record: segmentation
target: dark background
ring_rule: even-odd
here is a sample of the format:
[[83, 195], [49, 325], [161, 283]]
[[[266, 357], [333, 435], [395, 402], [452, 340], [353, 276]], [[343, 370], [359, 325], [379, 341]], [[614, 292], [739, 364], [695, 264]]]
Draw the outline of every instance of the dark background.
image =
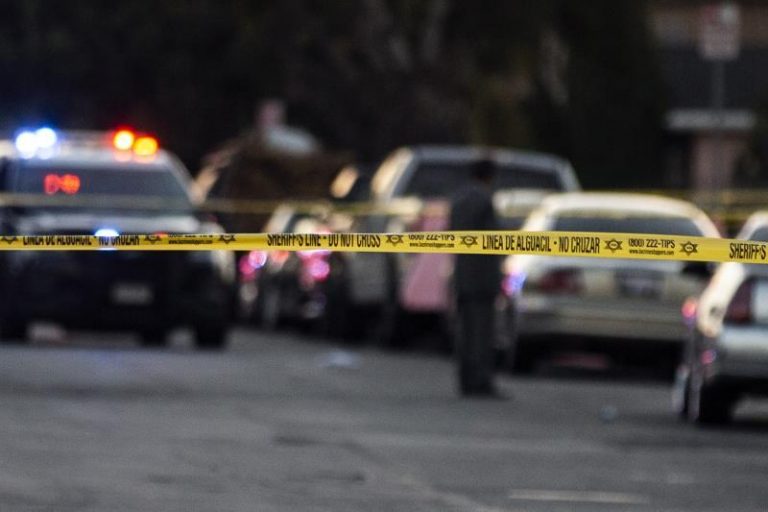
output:
[[[312, 132], [329, 150], [350, 152], [358, 161], [375, 161], [397, 145], [427, 142], [509, 145], [555, 152], [571, 158], [585, 186], [650, 186], [660, 181], [660, 142], [665, 98], [646, 21], [645, 2], [632, 0], [542, 1], [488, 0], [365, 0], [357, 1], [283, 0], [276, 2], [181, 0], [155, 2], [138, 0], [57, 2], [4, 0], [0, 20], [0, 129], [11, 131], [23, 125], [46, 123], [65, 128], [110, 128], [123, 123], [157, 134], [162, 144], [177, 152], [193, 170], [199, 169], [202, 156], [253, 127], [256, 108], [265, 98], [283, 101], [289, 123]], [[553, 35], [569, 56], [561, 68], [545, 55], [547, 37]], [[566, 96], [550, 89], [546, 76], [560, 79]]]

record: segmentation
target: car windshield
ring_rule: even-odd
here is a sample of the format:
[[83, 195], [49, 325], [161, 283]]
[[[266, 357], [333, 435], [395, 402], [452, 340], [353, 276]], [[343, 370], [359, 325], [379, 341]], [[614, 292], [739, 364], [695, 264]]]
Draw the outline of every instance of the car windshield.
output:
[[[428, 197], [446, 197], [450, 196], [463, 187], [472, 182], [472, 162], [457, 163], [453, 162], [426, 162], [418, 166], [404, 192], [405, 196]], [[564, 189], [564, 185], [556, 171], [552, 170], [514, 165], [497, 165], [494, 181], [492, 185], [494, 190], [515, 189], [534, 189], [558, 191]]]
[[587, 214], [568, 213], [557, 218], [554, 223], [553, 230], [558, 231], [604, 232], [611, 233], [655, 234], [666, 235], [701, 236], [702, 232], [691, 219], [683, 217], [672, 217], [654, 216], [650, 213], [644, 216], [637, 215], [627, 216], [618, 212], [615, 216]]
[[760, 227], [752, 233], [749, 237], [750, 240], [755, 241], [768, 242], [768, 227]]
[[189, 201], [189, 197], [183, 184], [174, 173], [165, 168], [157, 166], [127, 166], [99, 167], [52, 164], [48, 165], [44, 162], [22, 163], [8, 177], [8, 188], [14, 192], [24, 194], [40, 194], [50, 196], [108, 196], [166, 198], [181, 203]]

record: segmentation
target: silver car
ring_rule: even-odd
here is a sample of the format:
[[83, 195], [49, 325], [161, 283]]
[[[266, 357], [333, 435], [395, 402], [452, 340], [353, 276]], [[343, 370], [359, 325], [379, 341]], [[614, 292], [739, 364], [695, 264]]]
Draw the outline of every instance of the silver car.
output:
[[[523, 373], [531, 371], [538, 359], [561, 350], [599, 351], [630, 362], [663, 362], [670, 375], [674, 371], [686, 334], [679, 313], [681, 305], [688, 296], [698, 293], [704, 287], [704, 278], [694, 272], [687, 272], [683, 262], [641, 260], [514, 255], [505, 259], [502, 292], [498, 303], [500, 343], [512, 371]], [[528, 218], [522, 228], [526, 231], [558, 231], [605, 232], [718, 237], [719, 233], [706, 214], [687, 202], [649, 195], [606, 193], [570, 193], [548, 196]]]
[[[485, 159], [492, 159], [497, 171], [493, 183], [495, 207], [503, 217], [503, 229], [516, 229], [533, 206], [549, 193], [580, 190], [580, 186], [571, 165], [567, 161], [552, 155], [516, 150], [467, 146], [413, 146], [395, 150], [379, 167], [372, 179], [371, 198], [374, 209], [381, 207], [389, 211], [388, 215], [376, 213], [359, 218], [353, 229], [360, 232], [388, 233], [410, 231], [440, 231], [448, 228], [449, 198], [471, 181], [472, 166]], [[450, 318], [452, 259], [449, 255], [433, 254], [398, 254], [350, 253], [345, 255], [347, 274], [343, 289], [347, 290], [344, 308], [363, 312], [349, 316], [351, 320], [364, 319], [377, 343], [383, 346], [407, 346], [414, 316], [433, 320]]]
[[[678, 370], [673, 391], [673, 407], [682, 418], [701, 424], [728, 422], [731, 418], [736, 404], [744, 395], [768, 395], [768, 267], [764, 264], [749, 264], [730, 262], [719, 265], [708, 285], [698, 299], [689, 301], [682, 312], [691, 330], [683, 361]], [[737, 237], [745, 242], [731, 244], [731, 251], [742, 256], [764, 262], [768, 257], [765, 248], [749, 241], [768, 241], [768, 212], [760, 212], [751, 216]]]

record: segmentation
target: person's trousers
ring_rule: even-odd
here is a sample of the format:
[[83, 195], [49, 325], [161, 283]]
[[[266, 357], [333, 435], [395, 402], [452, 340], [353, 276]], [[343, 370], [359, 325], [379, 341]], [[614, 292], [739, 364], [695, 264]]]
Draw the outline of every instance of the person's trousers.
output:
[[494, 392], [493, 374], [494, 370], [494, 296], [487, 294], [460, 294], [457, 298], [457, 315], [458, 323], [456, 354], [459, 390], [463, 394], [486, 394]]

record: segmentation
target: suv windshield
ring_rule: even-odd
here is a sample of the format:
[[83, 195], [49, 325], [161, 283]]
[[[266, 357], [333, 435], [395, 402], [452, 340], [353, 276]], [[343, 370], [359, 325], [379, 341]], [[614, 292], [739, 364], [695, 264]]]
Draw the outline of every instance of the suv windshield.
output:
[[21, 162], [8, 177], [8, 189], [13, 192], [25, 194], [41, 194], [51, 196], [82, 196], [97, 195], [131, 197], [168, 198], [180, 202], [189, 202], [189, 197], [183, 184], [174, 173], [165, 168], [157, 166], [120, 166], [100, 167], [63, 165], [44, 162]]
[[755, 241], [768, 242], [768, 227], [761, 227], [756, 230], [750, 237], [749, 235], [749, 240]]
[[680, 217], [664, 217], [648, 215], [649, 216], [621, 216], [611, 217], [607, 216], [568, 214], [556, 219], [553, 227], [553, 231], [573, 231], [619, 233], [649, 234], [693, 236], [702, 236], [701, 231], [691, 219]]
[[[471, 175], [474, 163], [470, 162], [457, 163], [453, 162], [424, 162], [418, 166], [404, 192], [405, 196], [428, 197], [448, 197], [472, 181]], [[496, 166], [496, 172], [493, 184], [493, 190], [514, 189], [534, 189], [558, 191], [563, 190], [564, 186], [559, 176], [555, 170], [503, 164]]]

